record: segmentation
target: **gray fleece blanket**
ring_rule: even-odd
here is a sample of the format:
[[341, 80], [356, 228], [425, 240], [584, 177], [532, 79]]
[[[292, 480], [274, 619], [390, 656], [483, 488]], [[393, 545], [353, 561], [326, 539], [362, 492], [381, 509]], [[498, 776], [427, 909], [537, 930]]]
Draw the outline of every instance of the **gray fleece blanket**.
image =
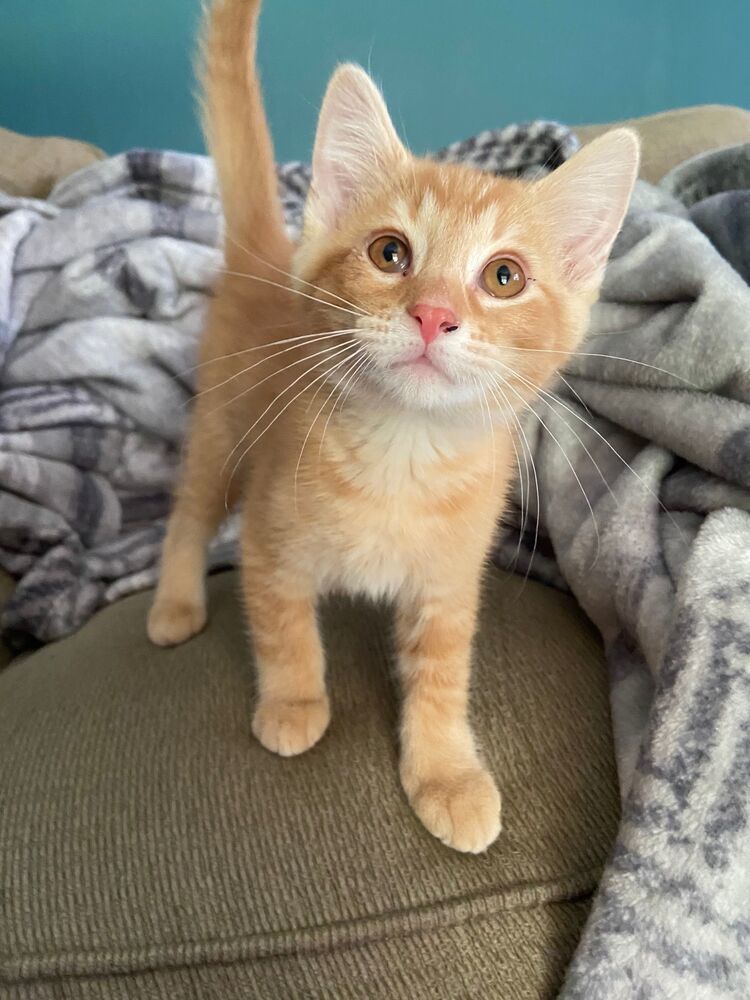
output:
[[[543, 398], [525, 420], [529, 465], [522, 459], [514, 521], [500, 536], [496, 560], [572, 591], [598, 627], [606, 644], [623, 803], [622, 827], [562, 995], [567, 1000], [750, 997], [750, 412], [750, 146], [691, 160], [655, 188], [640, 184], [615, 248], [588, 339], [552, 396]], [[178, 462], [197, 342], [210, 283], [218, 265], [219, 216], [213, 174], [208, 160], [170, 153], [134, 152], [91, 167], [60, 185], [46, 203], [0, 198], [0, 348], [5, 356], [0, 393], [0, 564], [20, 579], [15, 596], [3, 612], [3, 629], [16, 642], [51, 640], [76, 628], [101, 605], [153, 582], [167, 505]], [[576, 147], [575, 138], [559, 126], [540, 123], [485, 134], [442, 152], [443, 158], [468, 160], [492, 170], [528, 175], [563, 161]], [[297, 227], [309, 176], [304, 166], [281, 167], [280, 180], [290, 228]], [[233, 560], [232, 522], [211, 549], [214, 565]], [[532, 456], [541, 500], [536, 502]]]
[[550, 433], [529, 419], [540, 483], [542, 529], [559, 573], [601, 632], [606, 646], [623, 809], [618, 839], [563, 994], [566, 1000], [750, 998], [750, 287], [750, 149], [749, 145], [699, 157], [676, 169], [657, 190], [640, 184], [612, 256], [583, 356], [572, 359], [556, 400], [535, 407]]

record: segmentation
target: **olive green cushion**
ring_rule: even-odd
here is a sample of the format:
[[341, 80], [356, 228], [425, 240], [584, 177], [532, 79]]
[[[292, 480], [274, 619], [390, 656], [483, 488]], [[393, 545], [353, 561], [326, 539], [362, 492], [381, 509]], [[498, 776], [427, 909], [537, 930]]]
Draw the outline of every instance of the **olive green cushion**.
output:
[[0, 127], [0, 189], [9, 195], [39, 198], [46, 198], [56, 183], [76, 171], [105, 157], [105, 153], [92, 145], [72, 139], [59, 137], [33, 137], [20, 134]]
[[282, 759], [263, 750], [250, 734], [254, 676], [237, 599], [235, 573], [210, 579], [211, 622], [206, 632], [180, 648], [159, 651], [148, 644], [143, 626], [150, 594], [135, 595], [98, 614], [76, 635], [38, 651], [0, 673], [0, 986], [18, 998], [197, 997], [539, 998], [553, 996], [576, 940], [616, 826], [618, 814], [604, 665], [599, 642], [571, 600], [549, 589], [492, 571], [488, 578], [480, 639], [477, 645], [473, 707], [478, 733], [504, 794], [504, 834], [485, 856], [461, 856], [427, 835], [406, 804], [397, 776], [397, 698], [390, 674], [388, 615], [370, 607], [342, 602], [324, 613], [334, 717], [321, 744], [300, 758]]
[[620, 124], [634, 129], [639, 133], [642, 143], [640, 177], [655, 184], [672, 169], [686, 160], [707, 150], [750, 142], [750, 111], [730, 105], [708, 104], [672, 110], [616, 123], [574, 126], [574, 130], [584, 144]]

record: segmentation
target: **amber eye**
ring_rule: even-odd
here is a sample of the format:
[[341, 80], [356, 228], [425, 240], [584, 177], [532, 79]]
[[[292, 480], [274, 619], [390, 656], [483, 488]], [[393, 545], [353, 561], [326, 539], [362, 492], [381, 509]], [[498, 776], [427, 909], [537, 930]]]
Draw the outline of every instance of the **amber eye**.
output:
[[368, 247], [368, 254], [373, 263], [382, 271], [389, 273], [404, 273], [410, 264], [410, 251], [408, 246], [402, 238], [394, 235], [384, 235], [375, 239]]
[[499, 298], [510, 298], [515, 296], [523, 290], [527, 280], [522, 268], [515, 260], [508, 258], [498, 258], [487, 264], [482, 272], [481, 283], [484, 289], [493, 296]]

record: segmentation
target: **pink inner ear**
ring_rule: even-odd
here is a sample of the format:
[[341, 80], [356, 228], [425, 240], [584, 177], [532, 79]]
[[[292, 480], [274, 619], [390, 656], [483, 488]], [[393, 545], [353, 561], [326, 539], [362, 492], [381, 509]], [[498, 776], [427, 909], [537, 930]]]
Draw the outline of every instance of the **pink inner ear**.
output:
[[310, 213], [316, 221], [328, 227], [335, 227], [359, 194], [382, 182], [388, 163], [405, 160], [405, 151], [394, 129], [381, 95], [364, 70], [355, 65], [345, 65], [338, 69], [330, 82], [321, 109], [313, 156], [313, 182], [309, 201]]
[[567, 242], [564, 248], [565, 270], [569, 279], [577, 284], [585, 285], [593, 281], [596, 282], [600, 280], [608, 259], [611, 246], [616, 237], [619, 226], [615, 229], [604, 222], [601, 229], [591, 234], [583, 234]]
[[330, 227], [335, 227], [339, 222], [356, 196], [357, 190], [352, 176], [344, 170], [340, 169], [340, 165], [323, 151], [316, 159], [316, 165], [313, 182], [315, 194], [321, 207], [325, 206], [325, 215], [327, 223]]
[[621, 129], [605, 134], [584, 148], [539, 184], [542, 207], [551, 230], [558, 233], [567, 277], [581, 288], [594, 290], [600, 284], [611, 247], [618, 233], [628, 205], [638, 168], [639, 148], [636, 136], [627, 130]]

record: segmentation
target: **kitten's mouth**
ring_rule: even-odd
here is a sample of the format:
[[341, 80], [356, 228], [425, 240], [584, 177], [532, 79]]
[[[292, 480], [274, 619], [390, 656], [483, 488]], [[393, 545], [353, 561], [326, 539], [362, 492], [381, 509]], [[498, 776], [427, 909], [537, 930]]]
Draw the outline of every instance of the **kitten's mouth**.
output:
[[440, 367], [425, 353], [419, 356], [395, 362], [393, 366], [395, 368], [408, 371], [419, 377], [437, 377], [445, 380], [449, 380], [447, 375], [444, 370]]
[[423, 354], [414, 359], [398, 363], [400, 367], [428, 368], [437, 371], [437, 369], [430, 358], [425, 354]]

